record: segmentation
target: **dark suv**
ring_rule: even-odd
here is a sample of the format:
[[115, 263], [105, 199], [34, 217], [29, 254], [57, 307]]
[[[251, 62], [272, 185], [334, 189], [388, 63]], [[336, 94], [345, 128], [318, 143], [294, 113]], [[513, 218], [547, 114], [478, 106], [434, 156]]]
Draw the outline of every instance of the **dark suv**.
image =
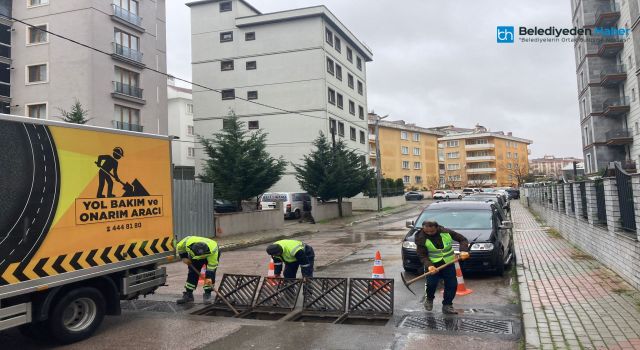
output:
[[[461, 263], [461, 268], [466, 271], [485, 271], [490, 270], [494, 271], [499, 275], [503, 275], [506, 266], [515, 261], [515, 252], [512, 237], [512, 223], [506, 219], [493, 202], [436, 202], [424, 209], [415, 222], [406, 222], [410, 230], [403, 240], [402, 249], [403, 266], [406, 271], [415, 272], [423, 272], [423, 266], [416, 253], [415, 236], [424, 221], [436, 221], [442, 226], [454, 230], [467, 238], [470, 245], [470, 258]], [[458, 243], [454, 241], [454, 248], [457, 252], [459, 248]]]

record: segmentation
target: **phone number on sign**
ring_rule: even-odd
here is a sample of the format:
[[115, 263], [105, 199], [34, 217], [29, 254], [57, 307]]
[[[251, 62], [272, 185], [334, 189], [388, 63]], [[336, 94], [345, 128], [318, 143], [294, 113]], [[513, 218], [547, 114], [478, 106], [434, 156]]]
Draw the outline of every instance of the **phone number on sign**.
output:
[[123, 230], [138, 229], [142, 228], [142, 223], [133, 223], [129, 224], [121, 224], [119, 225], [107, 226], [106, 232], [116, 231]]

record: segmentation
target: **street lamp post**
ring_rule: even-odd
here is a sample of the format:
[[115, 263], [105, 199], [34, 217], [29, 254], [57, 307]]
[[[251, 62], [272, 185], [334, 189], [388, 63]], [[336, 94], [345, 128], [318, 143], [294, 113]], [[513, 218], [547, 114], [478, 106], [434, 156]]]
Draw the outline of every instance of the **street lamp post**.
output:
[[376, 176], [377, 196], [378, 212], [382, 211], [382, 200], [381, 177], [381, 159], [379, 143], [379, 121], [388, 117], [388, 115], [383, 116], [385, 117], [380, 117], [376, 116], [375, 126], [376, 148]]

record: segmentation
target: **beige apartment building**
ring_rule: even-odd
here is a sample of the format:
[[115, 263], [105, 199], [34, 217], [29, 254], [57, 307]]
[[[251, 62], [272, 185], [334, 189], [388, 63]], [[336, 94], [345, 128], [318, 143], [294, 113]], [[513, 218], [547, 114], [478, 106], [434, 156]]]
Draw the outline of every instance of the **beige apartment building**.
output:
[[570, 157], [558, 158], [552, 155], [546, 155], [541, 158], [530, 159], [530, 170], [534, 175], [543, 176], [554, 178], [559, 178], [563, 176], [563, 169], [567, 167], [571, 167], [572, 169], [574, 163], [578, 164], [583, 162], [583, 160], [578, 158]]

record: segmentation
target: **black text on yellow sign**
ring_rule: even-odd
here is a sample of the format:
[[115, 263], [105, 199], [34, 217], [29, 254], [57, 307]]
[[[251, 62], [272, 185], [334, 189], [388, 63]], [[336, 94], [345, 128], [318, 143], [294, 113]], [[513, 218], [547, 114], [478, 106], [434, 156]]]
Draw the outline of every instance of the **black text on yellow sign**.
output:
[[163, 216], [163, 203], [162, 196], [147, 196], [143, 197], [111, 198], [83, 199], [76, 199], [75, 207], [76, 211], [76, 224], [80, 225], [110, 222]]

